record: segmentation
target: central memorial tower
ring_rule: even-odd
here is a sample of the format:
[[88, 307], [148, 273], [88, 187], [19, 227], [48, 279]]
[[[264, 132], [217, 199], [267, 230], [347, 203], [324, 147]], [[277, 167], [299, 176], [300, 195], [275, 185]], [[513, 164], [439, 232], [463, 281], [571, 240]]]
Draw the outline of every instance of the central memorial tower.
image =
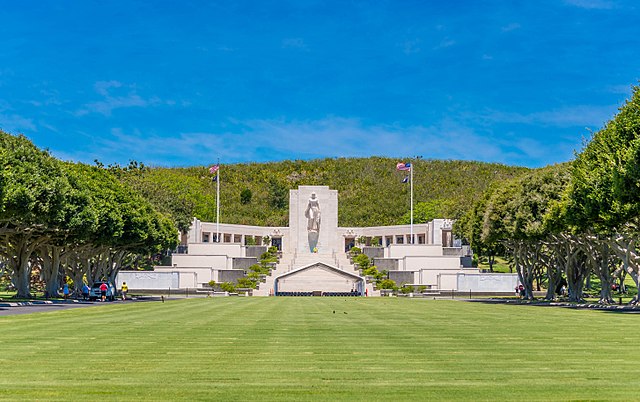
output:
[[290, 190], [289, 209], [289, 223], [291, 239], [288, 250], [300, 254], [329, 254], [340, 249], [338, 230], [338, 190], [332, 190], [327, 186], [299, 186], [297, 190]]

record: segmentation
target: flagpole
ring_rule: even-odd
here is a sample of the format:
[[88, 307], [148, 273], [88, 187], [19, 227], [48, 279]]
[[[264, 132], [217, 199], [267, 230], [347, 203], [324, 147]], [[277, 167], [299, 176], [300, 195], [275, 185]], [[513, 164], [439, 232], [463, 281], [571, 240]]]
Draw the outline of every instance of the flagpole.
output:
[[411, 163], [410, 170], [410, 192], [411, 194], [410, 199], [411, 197], [410, 204], [411, 202], [410, 209], [410, 228], [411, 244], [415, 244], [414, 240], [413, 219], [413, 173], [414, 165], [415, 164]]
[[216, 189], [216, 239], [219, 244], [220, 241], [219, 218], [220, 216], [220, 199], [219, 195], [220, 189], [220, 169], [219, 158], [218, 160], [218, 168], [216, 172], [217, 176], [216, 177], [216, 184], [217, 182]]

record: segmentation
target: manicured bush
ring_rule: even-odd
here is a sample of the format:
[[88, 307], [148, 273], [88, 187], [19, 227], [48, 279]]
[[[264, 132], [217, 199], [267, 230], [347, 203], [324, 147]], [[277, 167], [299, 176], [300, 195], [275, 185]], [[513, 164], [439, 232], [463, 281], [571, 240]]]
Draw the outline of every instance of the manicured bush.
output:
[[403, 294], [408, 294], [414, 292], [414, 290], [413, 286], [408, 285], [404, 285], [400, 290]]
[[363, 254], [359, 254], [353, 258], [353, 262], [358, 265], [361, 269], [365, 269], [369, 267], [370, 261], [369, 257], [367, 255]]
[[244, 278], [239, 278], [237, 281], [237, 287], [246, 288], [255, 288], [257, 285], [257, 281], [252, 279], [248, 277], [242, 277]]
[[220, 287], [223, 291], [230, 292], [230, 293], [235, 292], [236, 288], [234, 284], [230, 282], [225, 282], [221, 284]]
[[388, 289], [397, 290], [397, 287], [396, 282], [390, 279], [383, 279], [377, 283], [378, 288], [383, 289]]

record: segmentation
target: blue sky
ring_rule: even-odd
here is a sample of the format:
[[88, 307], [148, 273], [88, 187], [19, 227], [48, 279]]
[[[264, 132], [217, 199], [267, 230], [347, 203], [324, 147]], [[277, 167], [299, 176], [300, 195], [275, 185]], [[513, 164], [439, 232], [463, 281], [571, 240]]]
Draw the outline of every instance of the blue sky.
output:
[[0, 0], [0, 128], [11, 133], [22, 133], [60, 158], [84, 162], [125, 163], [134, 159], [150, 165], [171, 166], [206, 165], [219, 158], [222, 163], [371, 155], [477, 160], [535, 167], [569, 160], [589, 136], [615, 114], [640, 78], [640, 6], [634, 1], [595, 0], [519, 1], [272, 1]]

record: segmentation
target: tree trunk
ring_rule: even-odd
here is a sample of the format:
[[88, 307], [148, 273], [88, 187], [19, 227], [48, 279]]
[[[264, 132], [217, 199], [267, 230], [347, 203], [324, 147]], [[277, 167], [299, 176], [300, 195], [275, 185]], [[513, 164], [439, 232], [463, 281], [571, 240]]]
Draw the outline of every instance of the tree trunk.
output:
[[33, 251], [33, 246], [29, 244], [29, 238], [25, 236], [19, 236], [13, 248], [14, 255], [10, 260], [10, 264], [13, 271], [13, 282], [17, 289], [16, 298], [31, 298], [30, 287], [30, 278], [31, 270], [30, 257]]
[[45, 298], [56, 298], [60, 296], [58, 290], [60, 285], [59, 281], [61, 248], [56, 246], [44, 246], [46, 247], [41, 247], [43, 263], [43, 278], [45, 282]]

